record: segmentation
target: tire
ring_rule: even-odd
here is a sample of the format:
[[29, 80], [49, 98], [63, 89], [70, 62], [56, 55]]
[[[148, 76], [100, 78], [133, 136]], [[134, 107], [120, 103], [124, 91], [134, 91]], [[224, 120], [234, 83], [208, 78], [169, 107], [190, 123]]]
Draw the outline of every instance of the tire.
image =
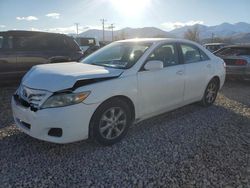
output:
[[201, 104], [206, 107], [211, 106], [214, 102], [216, 99], [218, 92], [219, 88], [219, 84], [218, 80], [214, 79], [212, 79], [208, 84], [204, 93], [202, 100], [201, 99]]
[[98, 143], [105, 146], [112, 145], [118, 142], [127, 134], [128, 130], [129, 127], [132, 121], [132, 116], [130, 111], [131, 111], [127, 103], [122, 100], [118, 99], [113, 99], [107, 101], [100, 105], [96, 111], [91, 119], [90, 128], [90, 134], [91, 138], [95, 140]]

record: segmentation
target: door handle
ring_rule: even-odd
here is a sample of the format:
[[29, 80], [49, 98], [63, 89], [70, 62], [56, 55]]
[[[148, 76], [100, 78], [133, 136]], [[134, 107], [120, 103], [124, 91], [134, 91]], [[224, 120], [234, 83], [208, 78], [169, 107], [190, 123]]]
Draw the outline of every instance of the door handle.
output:
[[181, 75], [183, 75], [184, 72], [181, 70], [180, 70], [176, 72], [176, 74]]

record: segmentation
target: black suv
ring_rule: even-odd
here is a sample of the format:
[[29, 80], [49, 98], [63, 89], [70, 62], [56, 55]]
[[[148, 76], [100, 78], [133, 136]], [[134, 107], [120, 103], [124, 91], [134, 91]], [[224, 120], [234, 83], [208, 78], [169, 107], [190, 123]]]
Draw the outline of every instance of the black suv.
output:
[[72, 37], [66, 35], [53, 33], [40, 32], [30, 31], [8, 31], [4, 32], [0, 32], [0, 83], [5, 85], [8, 83], [20, 81], [21, 77], [33, 66], [39, 64], [54, 63], [72, 61], [78, 61], [83, 55], [83, 54], [79, 47]]

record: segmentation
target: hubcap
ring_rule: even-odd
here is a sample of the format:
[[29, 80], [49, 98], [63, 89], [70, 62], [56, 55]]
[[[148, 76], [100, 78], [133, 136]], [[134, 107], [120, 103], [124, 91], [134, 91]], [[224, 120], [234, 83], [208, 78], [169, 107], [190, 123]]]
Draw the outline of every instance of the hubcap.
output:
[[114, 139], [121, 135], [124, 130], [126, 126], [127, 119], [126, 114], [122, 108], [118, 107], [112, 107], [104, 112], [101, 118], [99, 125], [99, 129], [102, 136], [103, 137], [107, 139]]
[[217, 92], [217, 88], [215, 83], [210, 83], [207, 89], [206, 95], [206, 99], [208, 103], [211, 103], [215, 100]]

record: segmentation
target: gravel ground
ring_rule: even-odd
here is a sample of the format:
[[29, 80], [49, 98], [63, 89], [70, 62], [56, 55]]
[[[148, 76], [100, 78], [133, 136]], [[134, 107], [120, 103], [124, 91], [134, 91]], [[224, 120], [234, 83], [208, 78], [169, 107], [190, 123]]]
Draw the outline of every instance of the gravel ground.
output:
[[198, 105], [190, 105], [177, 110], [142, 122], [131, 127], [128, 135], [119, 143], [110, 147], [102, 147], [88, 141], [84, 141], [66, 145], [60, 145], [48, 143], [31, 138], [18, 130], [13, 124], [10, 107], [10, 94], [14, 93], [14, 88], [0, 88], [0, 176], [0, 187], [117, 187], [214, 187], [239, 188], [250, 187], [250, 82], [229, 82], [224, 87], [217, 99], [216, 104], [208, 108], [204, 108]]

